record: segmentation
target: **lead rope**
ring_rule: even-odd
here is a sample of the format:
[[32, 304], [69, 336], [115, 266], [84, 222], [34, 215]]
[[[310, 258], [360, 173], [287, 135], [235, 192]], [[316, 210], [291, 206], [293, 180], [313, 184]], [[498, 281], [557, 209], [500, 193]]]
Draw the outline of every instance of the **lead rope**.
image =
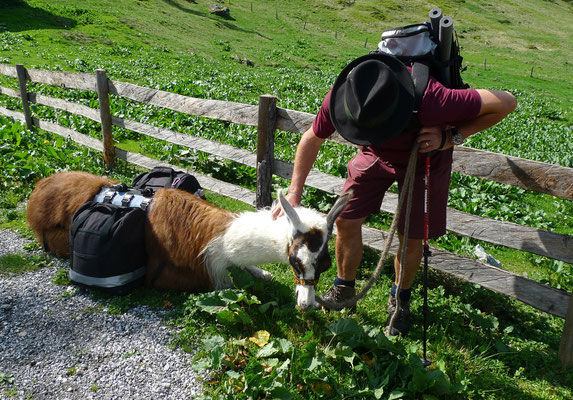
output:
[[[388, 254], [393, 237], [395, 233], [404, 203], [407, 197], [407, 212], [406, 216], [404, 237], [407, 238], [407, 231], [409, 227], [411, 204], [411, 197], [413, 186], [419, 145], [416, 141], [411, 152], [406, 173], [404, 180], [404, 190], [401, 191], [396, 211], [381, 255], [376, 268], [373, 274], [368, 282], [361, 291], [353, 297], [341, 303], [336, 303], [323, 299], [315, 295], [315, 301], [327, 309], [337, 308], [351, 308], [361, 299], [365, 296], [379, 277], [382, 271], [384, 262]], [[404, 264], [407, 240], [404, 240], [402, 246], [402, 255], [400, 263], [399, 286], [401, 286], [403, 275], [403, 264]], [[393, 316], [388, 327], [392, 327], [395, 316]], [[399, 301], [399, 295], [396, 300]], [[398, 309], [399, 303], [396, 304]]]
[[[405, 268], [404, 268], [406, 257], [407, 245], [409, 233], [410, 220], [412, 201], [414, 178], [415, 171], [411, 176], [407, 176], [404, 183], [407, 199], [407, 205], [405, 221], [402, 244], [401, 245], [401, 253], [399, 269], [399, 276], [397, 288], [396, 307], [394, 312], [387, 327], [386, 332], [387, 336], [391, 332], [398, 314], [398, 311], [401, 306], [401, 298], [399, 294], [402, 286], [404, 273]], [[417, 157], [414, 157], [414, 172], [416, 163]]]

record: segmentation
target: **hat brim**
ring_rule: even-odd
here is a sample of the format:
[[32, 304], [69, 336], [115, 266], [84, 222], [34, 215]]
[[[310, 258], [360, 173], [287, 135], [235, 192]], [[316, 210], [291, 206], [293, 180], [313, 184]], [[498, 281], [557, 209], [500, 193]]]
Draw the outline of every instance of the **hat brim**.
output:
[[[414, 84], [410, 73], [404, 64], [395, 57], [380, 53], [373, 53], [355, 59], [344, 68], [337, 78], [332, 89], [329, 107], [331, 120], [335, 128], [341, 136], [350, 142], [359, 145], [376, 145], [381, 144], [399, 135], [407, 126], [415, 106], [415, 95]], [[345, 82], [350, 72], [359, 64], [372, 59], [376, 59], [385, 63], [396, 76], [398, 83], [399, 92], [398, 101], [394, 115], [376, 126], [367, 128], [357, 126], [347, 118], [344, 103]]]

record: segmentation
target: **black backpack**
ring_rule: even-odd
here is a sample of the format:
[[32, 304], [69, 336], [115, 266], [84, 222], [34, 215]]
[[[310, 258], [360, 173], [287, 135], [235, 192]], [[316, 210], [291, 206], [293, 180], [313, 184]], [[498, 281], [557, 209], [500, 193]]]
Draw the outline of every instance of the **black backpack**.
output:
[[71, 270], [69, 274], [69, 280], [81, 286], [102, 289], [117, 294], [123, 294], [142, 284], [144, 278], [146, 261], [145, 240], [145, 233], [146, 212], [140, 208], [124, 207], [112, 204], [91, 201], [86, 203], [77, 210], [73, 216], [70, 231], [70, 242]]
[[169, 167], [154, 167], [150, 172], [140, 174], [134, 178], [132, 185], [133, 189], [141, 191], [144, 196], [151, 196], [158, 190], [162, 188], [175, 188], [186, 191], [200, 198], [205, 199], [205, 195], [203, 190], [196, 178], [192, 175], [185, 172], [175, 170]]

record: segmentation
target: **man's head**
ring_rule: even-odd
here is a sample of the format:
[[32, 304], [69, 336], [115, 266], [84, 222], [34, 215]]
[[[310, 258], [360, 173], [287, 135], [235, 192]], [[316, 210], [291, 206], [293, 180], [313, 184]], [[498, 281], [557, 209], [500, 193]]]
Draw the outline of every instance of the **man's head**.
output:
[[376, 53], [360, 57], [348, 64], [339, 75], [333, 87], [330, 100], [330, 116], [335, 129], [347, 140], [358, 145], [370, 145], [382, 143], [399, 135], [407, 125], [414, 109], [415, 99], [414, 85], [411, 75], [403, 63], [394, 57], [383, 54]]

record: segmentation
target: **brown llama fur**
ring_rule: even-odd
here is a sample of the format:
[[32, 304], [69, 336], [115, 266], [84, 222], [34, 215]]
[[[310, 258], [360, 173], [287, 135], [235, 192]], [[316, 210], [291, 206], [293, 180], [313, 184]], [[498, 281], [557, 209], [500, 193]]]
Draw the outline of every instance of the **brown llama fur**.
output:
[[148, 257], [146, 273], [146, 285], [164, 289], [200, 291], [213, 289], [213, 283], [204, 265], [202, 251], [209, 242], [222, 233], [236, 216], [229, 211], [221, 209], [184, 191], [173, 189], [164, 189], [157, 192], [155, 196], [146, 226], [146, 242]]
[[[148, 214], [145, 231], [147, 261], [145, 281], [146, 285], [164, 289], [195, 291], [213, 290], [213, 283], [203, 263], [202, 251], [209, 241], [224, 231], [236, 215], [228, 211], [221, 209], [184, 191], [173, 189], [162, 189], [156, 193]], [[60, 257], [69, 257], [69, 230], [74, 212], [84, 203], [93, 199], [103, 186], [110, 186], [118, 182], [83, 172], [72, 171], [59, 173], [39, 181], [28, 201], [27, 217], [29, 223], [40, 243], [46, 250]]]
[[97, 176], [82, 171], [70, 171], [72, 172], [59, 173], [43, 179], [38, 182], [28, 201], [27, 210], [27, 222], [33, 230], [39, 243], [48, 251], [59, 257], [69, 258], [69, 233], [72, 217], [76, 210], [85, 203], [93, 199], [103, 186], [110, 186], [118, 183], [110, 179]]

